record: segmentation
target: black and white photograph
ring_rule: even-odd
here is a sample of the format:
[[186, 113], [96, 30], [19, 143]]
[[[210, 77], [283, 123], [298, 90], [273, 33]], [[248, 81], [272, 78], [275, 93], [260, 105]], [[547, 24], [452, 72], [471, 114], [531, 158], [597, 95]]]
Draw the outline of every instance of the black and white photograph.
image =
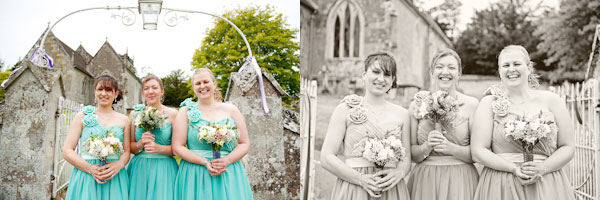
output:
[[348, 200], [352, 199], [475, 200], [555, 200], [600, 199], [599, 154], [600, 114], [600, 86], [598, 82], [600, 59], [600, 1], [550, 0], [431, 0], [301, 0], [301, 50], [300, 131], [303, 139], [300, 170], [303, 199]]

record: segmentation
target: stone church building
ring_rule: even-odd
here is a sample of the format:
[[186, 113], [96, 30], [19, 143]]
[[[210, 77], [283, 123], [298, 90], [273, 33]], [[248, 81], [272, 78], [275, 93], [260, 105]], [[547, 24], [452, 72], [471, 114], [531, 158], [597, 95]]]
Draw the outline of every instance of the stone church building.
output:
[[430, 85], [428, 71], [428, 65], [436, 49], [452, 46], [451, 42], [434, 21], [426, 14], [420, 12], [411, 0], [301, 0], [301, 77], [318, 80], [320, 92], [338, 94], [359, 93], [363, 90], [364, 84], [361, 77], [364, 70], [364, 60], [369, 54], [381, 51], [391, 53], [395, 58], [398, 67], [397, 82], [399, 87], [390, 93], [390, 98], [400, 97], [400, 103], [404, 103], [403, 97], [412, 97], [412, 93], [419, 89], [428, 89]]
[[[125, 114], [127, 110], [131, 110], [134, 105], [142, 103], [141, 88], [141, 82], [140, 78], [136, 76], [133, 61], [127, 53], [123, 54], [118, 54], [107, 40], [93, 56], [89, 54], [81, 44], [75, 51], [50, 32], [47, 37], [45, 43], [44, 48], [48, 55], [53, 58], [54, 68], [61, 70], [60, 74], [61, 88], [65, 98], [78, 102], [85, 105], [95, 105], [93, 89], [94, 78], [101, 75], [107, 74], [116, 78], [123, 93], [123, 99], [113, 106], [115, 110]], [[27, 54], [25, 58], [29, 58], [35, 48], [41, 41], [43, 34]], [[12, 75], [3, 87], [8, 88], [14, 79], [19, 78]]]

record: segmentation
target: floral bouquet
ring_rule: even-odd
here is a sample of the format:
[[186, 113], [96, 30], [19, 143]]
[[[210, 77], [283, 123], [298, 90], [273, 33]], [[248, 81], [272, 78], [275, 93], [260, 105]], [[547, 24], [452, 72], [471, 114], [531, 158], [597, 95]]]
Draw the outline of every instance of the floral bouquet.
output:
[[395, 135], [388, 133], [383, 139], [372, 137], [374, 136], [369, 136], [363, 139], [358, 143], [354, 144], [354, 152], [356, 155], [360, 155], [367, 160], [374, 163], [376, 167], [382, 169], [388, 162], [404, 161], [406, 157], [405, 149], [402, 144], [401, 140]]
[[223, 145], [228, 142], [233, 142], [234, 145], [237, 146], [237, 139], [239, 135], [236, 128], [228, 125], [216, 124], [211, 123], [203, 126], [197, 126], [199, 132], [197, 136], [198, 140], [201, 141], [203, 140], [210, 144], [211, 144], [213, 153], [213, 159], [217, 159], [221, 157], [220, 150]]
[[146, 108], [139, 113], [134, 119], [133, 121], [135, 126], [139, 127], [145, 130], [150, 131], [155, 129], [159, 127], [159, 126], [164, 128], [165, 126], [165, 122], [167, 118], [166, 116], [162, 116], [160, 112], [159, 112], [157, 108], [150, 106], [146, 106]]
[[455, 118], [458, 111], [460, 105], [457, 99], [449, 95], [448, 91], [441, 91], [441, 90], [434, 93], [433, 94], [427, 91], [422, 91], [415, 94], [414, 100], [415, 110], [413, 114], [416, 119], [422, 119], [431, 120], [435, 125], [437, 130], [441, 130], [440, 125], [449, 126]]
[[549, 134], [558, 130], [554, 122], [550, 120], [542, 120], [542, 114], [541, 110], [538, 117], [532, 120], [528, 120], [523, 117], [519, 117], [512, 121], [506, 122], [504, 125], [504, 129], [505, 133], [504, 137], [508, 139], [512, 139], [522, 144], [523, 149], [524, 162], [533, 161], [533, 148], [542, 138], [547, 138]]
[[83, 152], [88, 152], [86, 153], [100, 160], [100, 166], [104, 166], [108, 157], [117, 156], [124, 151], [123, 146], [120, 140], [115, 137], [115, 131], [107, 130], [104, 136], [94, 136], [94, 133], [90, 134], [90, 138], [83, 143], [82, 142], [83, 148]]

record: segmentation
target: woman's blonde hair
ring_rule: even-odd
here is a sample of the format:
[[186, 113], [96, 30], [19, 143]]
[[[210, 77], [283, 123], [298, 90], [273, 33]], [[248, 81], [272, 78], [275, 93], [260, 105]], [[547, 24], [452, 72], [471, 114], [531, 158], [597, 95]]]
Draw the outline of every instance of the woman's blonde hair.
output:
[[217, 84], [216, 83], [216, 79], [213, 73], [210, 69], [204, 67], [195, 70], [193, 75], [192, 76], [192, 85], [193, 83], [193, 77], [197, 74], [204, 72], [205, 72], [209, 73], [213, 81], [217, 87], [215, 87], [214, 97], [216, 101], [220, 102], [223, 101], [223, 98]]

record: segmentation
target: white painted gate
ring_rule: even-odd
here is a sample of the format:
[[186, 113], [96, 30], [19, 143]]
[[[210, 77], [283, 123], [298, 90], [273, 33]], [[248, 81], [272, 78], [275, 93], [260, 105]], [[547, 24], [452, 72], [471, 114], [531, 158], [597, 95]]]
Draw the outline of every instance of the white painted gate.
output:
[[566, 84], [558, 88], [556, 92], [566, 101], [568, 110], [574, 126], [575, 150], [575, 154], [572, 161], [564, 168], [576, 193], [577, 199], [588, 200], [600, 200], [600, 165], [597, 164], [600, 159], [600, 109], [599, 98], [600, 88], [597, 79], [589, 79], [582, 84], [578, 83], [572, 84]]
[[76, 114], [83, 108], [83, 104], [78, 103], [62, 97], [60, 97], [57, 110], [56, 127], [55, 141], [54, 154], [54, 163], [52, 177], [53, 177], [52, 184], [52, 197], [54, 198], [61, 190], [66, 188], [72, 172], [73, 166], [64, 159], [62, 153], [62, 148], [64, 145], [65, 139], [71, 123]]
[[312, 161], [314, 156], [314, 146], [316, 130], [317, 95], [317, 84], [315, 80], [301, 79], [300, 102], [300, 129], [302, 141], [300, 167], [301, 199], [305, 200], [310, 199], [314, 199], [314, 194], [313, 187], [314, 183], [315, 165]]

